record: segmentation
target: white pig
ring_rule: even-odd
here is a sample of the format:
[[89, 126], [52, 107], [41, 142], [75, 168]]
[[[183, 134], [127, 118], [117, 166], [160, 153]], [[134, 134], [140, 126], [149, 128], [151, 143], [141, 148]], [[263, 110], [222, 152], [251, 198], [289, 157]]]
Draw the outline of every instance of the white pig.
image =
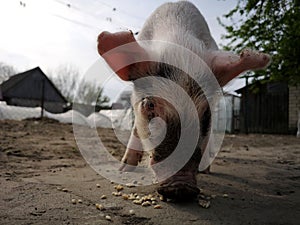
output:
[[[185, 1], [181, 1], [174, 3], [166, 3], [155, 10], [145, 23], [137, 38], [129, 31], [115, 33], [103, 32], [98, 36], [98, 52], [122, 80], [134, 82], [134, 92], [132, 98], [135, 116], [135, 121], [131, 137], [128, 144], [126, 152], [122, 160], [124, 164], [121, 169], [125, 171], [138, 164], [143, 154], [142, 148], [146, 149], [153, 148], [151, 162], [152, 166], [166, 159], [173, 152], [177, 145], [184, 128], [180, 122], [180, 113], [191, 121], [199, 119], [200, 127], [197, 137], [198, 142], [193, 151], [191, 158], [174, 174], [170, 177], [161, 181], [158, 192], [167, 198], [176, 199], [194, 198], [199, 192], [196, 180], [197, 169], [207, 143], [207, 137], [209, 133], [211, 116], [207, 98], [202, 89], [210, 85], [203, 77], [208, 76], [206, 67], [210, 69], [211, 73], [222, 87], [238, 75], [248, 70], [261, 69], [268, 65], [270, 57], [266, 54], [248, 50], [242, 51], [240, 55], [218, 50], [218, 46], [212, 37], [205, 19], [199, 11], [192, 3]], [[157, 79], [163, 83], [156, 89], [156, 93], [143, 92], [147, 85], [152, 86], [151, 81], [139, 82], [140, 78], [148, 77], [167, 79], [175, 83], [185, 91], [195, 105], [198, 118], [191, 114], [191, 110], [185, 100], [181, 100], [183, 94], [171, 88], [162, 80]], [[166, 125], [165, 135], [163, 140], [156, 146], [149, 140], [151, 120], [160, 117]], [[172, 43], [180, 46], [196, 54], [200, 59], [196, 64], [194, 59], [182, 55], [182, 51], [178, 51], [176, 47], [172, 47]], [[142, 41], [162, 41], [171, 45], [151, 43], [147, 45]], [[170, 102], [162, 96], [173, 96], [176, 101]], [[154, 170], [158, 178], [163, 175], [164, 171]], [[178, 65], [170, 65], [165, 62], [171, 59]], [[180, 68], [187, 68], [189, 74]], [[190, 72], [198, 75], [190, 77]], [[121, 47], [130, 43], [130, 47]], [[170, 168], [164, 167], [166, 171]], [[153, 62], [153, 58], [158, 59]]]

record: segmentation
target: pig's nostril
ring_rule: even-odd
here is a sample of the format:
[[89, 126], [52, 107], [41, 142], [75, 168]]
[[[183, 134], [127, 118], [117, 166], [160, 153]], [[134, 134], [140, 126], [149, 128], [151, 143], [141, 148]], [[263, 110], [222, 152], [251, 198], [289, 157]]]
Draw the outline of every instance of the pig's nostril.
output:
[[153, 110], [154, 109], [154, 105], [151, 101], [148, 105], [149, 109]]

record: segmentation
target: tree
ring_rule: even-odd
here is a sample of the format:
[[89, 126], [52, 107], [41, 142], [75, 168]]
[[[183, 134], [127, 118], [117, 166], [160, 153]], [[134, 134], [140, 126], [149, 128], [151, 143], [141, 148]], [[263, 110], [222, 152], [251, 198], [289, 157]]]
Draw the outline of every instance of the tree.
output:
[[80, 78], [80, 74], [78, 70], [74, 66], [70, 65], [63, 65], [65, 66], [60, 66], [53, 71], [48, 74], [50, 74], [50, 78], [56, 86], [66, 98], [70, 102], [76, 101], [76, 103], [80, 103], [97, 105], [101, 106], [106, 103], [109, 102], [109, 98], [107, 96], [103, 96], [103, 89], [98, 84], [87, 81], [83, 78]]
[[109, 98], [107, 96], [103, 96], [103, 88], [94, 83], [88, 82], [83, 79], [80, 82], [79, 86], [77, 88], [76, 97], [74, 94], [75, 100], [76, 102], [81, 103], [90, 104], [94, 105], [103, 106], [104, 104], [109, 102]]
[[[223, 21], [218, 18], [220, 24], [226, 29], [227, 33], [221, 38], [229, 40], [229, 45], [223, 46], [225, 50], [239, 51], [243, 48], [247, 47], [259, 50], [271, 54], [272, 58], [272, 63], [265, 71], [257, 71], [249, 75], [256, 79], [263, 79], [267, 81], [283, 81], [293, 85], [300, 84], [300, 29], [300, 0], [283, 0], [279, 1], [265, 0], [239, 0], [237, 6], [229, 12], [223, 16]], [[225, 19], [230, 21], [230, 25], [226, 25]]]
[[5, 80], [9, 79], [9, 77], [18, 73], [16, 69], [12, 66], [2, 62], [0, 62], [0, 83], [4, 82]]

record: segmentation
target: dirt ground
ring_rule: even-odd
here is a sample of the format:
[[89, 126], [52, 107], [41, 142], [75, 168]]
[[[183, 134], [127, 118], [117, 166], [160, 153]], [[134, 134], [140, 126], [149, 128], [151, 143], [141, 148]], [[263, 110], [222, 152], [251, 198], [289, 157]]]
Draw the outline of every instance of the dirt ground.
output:
[[[25, 121], [0, 121], [0, 183], [1, 187], [0, 198], [0, 224], [121, 224], [133, 225], [138, 224], [201, 224], [205, 225], [230, 224], [256, 224], [281, 225], [299, 224], [300, 218], [300, 157], [300, 140], [292, 136], [266, 135], [226, 135], [222, 149], [211, 167], [212, 174], [198, 174], [198, 183], [203, 192], [199, 199], [211, 202], [209, 208], [200, 207], [198, 200], [182, 203], [161, 201], [155, 191], [155, 186], [126, 187], [122, 190], [123, 194], [137, 193], [140, 197], [150, 194], [162, 208], [157, 210], [153, 206], [143, 207], [121, 197], [113, 196], [115, 184], [97, 174], [83, 159], [75, 143], [72, 126], [67, 124], [61, 124], [51, 120], [39, 121], [27, 120]], [[97, 129], [104, 143], [116, 157], [120, 158], [125, 147], [116, 140], [114, 132], [109, 129]], [[105, 210], [95, 208], [96, 203], [102, 205]]]

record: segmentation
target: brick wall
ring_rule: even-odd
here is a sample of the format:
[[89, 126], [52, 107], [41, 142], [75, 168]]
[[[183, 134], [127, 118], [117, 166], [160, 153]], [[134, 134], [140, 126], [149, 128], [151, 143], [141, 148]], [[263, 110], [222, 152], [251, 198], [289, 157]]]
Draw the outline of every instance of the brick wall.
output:
[[289, 89], [289, 130], [293, 132], [297, 129], [298, 113], [300, 113], [300, 87], [294, 87], [290, 86]]

